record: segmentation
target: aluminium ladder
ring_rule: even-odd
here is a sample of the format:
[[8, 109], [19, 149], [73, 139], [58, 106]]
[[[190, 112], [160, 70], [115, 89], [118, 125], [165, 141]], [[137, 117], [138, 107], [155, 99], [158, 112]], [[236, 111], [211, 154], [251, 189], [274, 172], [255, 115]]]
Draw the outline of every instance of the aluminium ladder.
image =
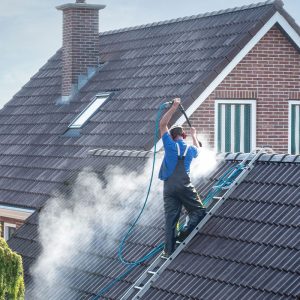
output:
[[[120, 300], [130, 299], [135, 300], [140, 299], [147, 291], [151, 286], [159, 277], [162, 273], [168, 266], [181, 252], [186, 246], [193, 238], [203, 227], [208, 221], [216, 211], [223, 203], [233, 192], [241, 182], [248, 174], [253, 168], [256, 161], [262, 154], [266, 153], [263, 148], [258, 150], [255, 150], [248, 155], [241, 163], [247, 164], [246, 163], [248, 160], [249, 162], [246, 166], [229, 187], [226, 187], [226, 192], [220, 197], [214, 197], [213, 199], [216, 201], [212, 208], [208, 211], [206, 215], [184, 241], [180, 243], [178, 243], [179, 245], [169, 258], [161, 257], [161, 253], [127, 291]], [[252, 154], [256, 152], [258, 151], [251, 160], [250, 159]]]

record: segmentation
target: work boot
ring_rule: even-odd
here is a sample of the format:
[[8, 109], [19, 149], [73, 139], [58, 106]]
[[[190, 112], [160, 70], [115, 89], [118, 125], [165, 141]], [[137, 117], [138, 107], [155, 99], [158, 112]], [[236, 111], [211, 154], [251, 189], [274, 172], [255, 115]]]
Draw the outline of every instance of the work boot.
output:
[[180, 232], [176, 239], [177, 241], [182, 242], [187, 238], [190, 233], [188, 230], [183, 230], [185, 231], [180, 231]]

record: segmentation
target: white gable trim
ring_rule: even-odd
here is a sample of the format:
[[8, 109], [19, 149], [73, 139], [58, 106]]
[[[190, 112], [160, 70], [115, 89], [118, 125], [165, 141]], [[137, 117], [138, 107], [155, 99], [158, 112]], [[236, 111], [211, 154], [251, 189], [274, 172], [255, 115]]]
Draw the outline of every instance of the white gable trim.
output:
[[[276, 12], [270, 19], [257, 33], [236, 56], [223, 70], [216, 78], [202, 93], [192, 104], [186, 111], [187, 116], [190, 117], [196, 110], [204, 101], [230, 73], [237, 65], [254, 47], [273, 26], [278, 23], [293, 41], [300, 49], [300, 37], [298, 33], [297, 33], [280, 13]], [[176, 122], [176, 124], [183, 124], [185, 121], [183, 114]], [[157, 150], [161, 149], [163, 145], [161, 138], [157, 144]], [[152, 147], [152, 152], [154, 149]]]

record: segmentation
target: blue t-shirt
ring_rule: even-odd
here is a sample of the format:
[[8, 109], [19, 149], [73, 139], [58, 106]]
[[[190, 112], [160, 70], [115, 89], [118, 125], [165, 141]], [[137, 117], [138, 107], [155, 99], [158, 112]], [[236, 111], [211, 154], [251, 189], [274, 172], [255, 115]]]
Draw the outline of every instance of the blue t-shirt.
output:
[[[186, 149], [187, 145], [184, 140], [181, 139], [174, 141], [167, 131], [162, 137], [165, 153], [164, 157], [159, 173], [159, 179], [163, 180], [167, 180], [171, 176], [175, 169], [177, 164], [178, 158], [178, 152], [176, 142], [179, 146], [180, 150], [180, 155], [181, 157]], [[190, 166], [193, 159], [197, 157], [199, 153], [199, 149], [196, 146], [192, 145], [189, 147], [185, 157], [184, 163], [187, 174], [191, 173], [190, 172]]]

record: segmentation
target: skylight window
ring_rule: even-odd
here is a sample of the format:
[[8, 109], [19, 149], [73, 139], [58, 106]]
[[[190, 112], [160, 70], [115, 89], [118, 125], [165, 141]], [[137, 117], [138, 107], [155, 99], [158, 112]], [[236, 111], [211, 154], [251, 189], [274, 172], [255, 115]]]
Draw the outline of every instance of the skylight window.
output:
[[82, 127], [93, 114], [99, 109], [102, 104], [106, 101], [110, 94], [108, 93], [101, 93], [96, 96], [93, 102], [88, 105], [73, 121], [69, 126], [69, 128], [73, 129], [77, 129]]

